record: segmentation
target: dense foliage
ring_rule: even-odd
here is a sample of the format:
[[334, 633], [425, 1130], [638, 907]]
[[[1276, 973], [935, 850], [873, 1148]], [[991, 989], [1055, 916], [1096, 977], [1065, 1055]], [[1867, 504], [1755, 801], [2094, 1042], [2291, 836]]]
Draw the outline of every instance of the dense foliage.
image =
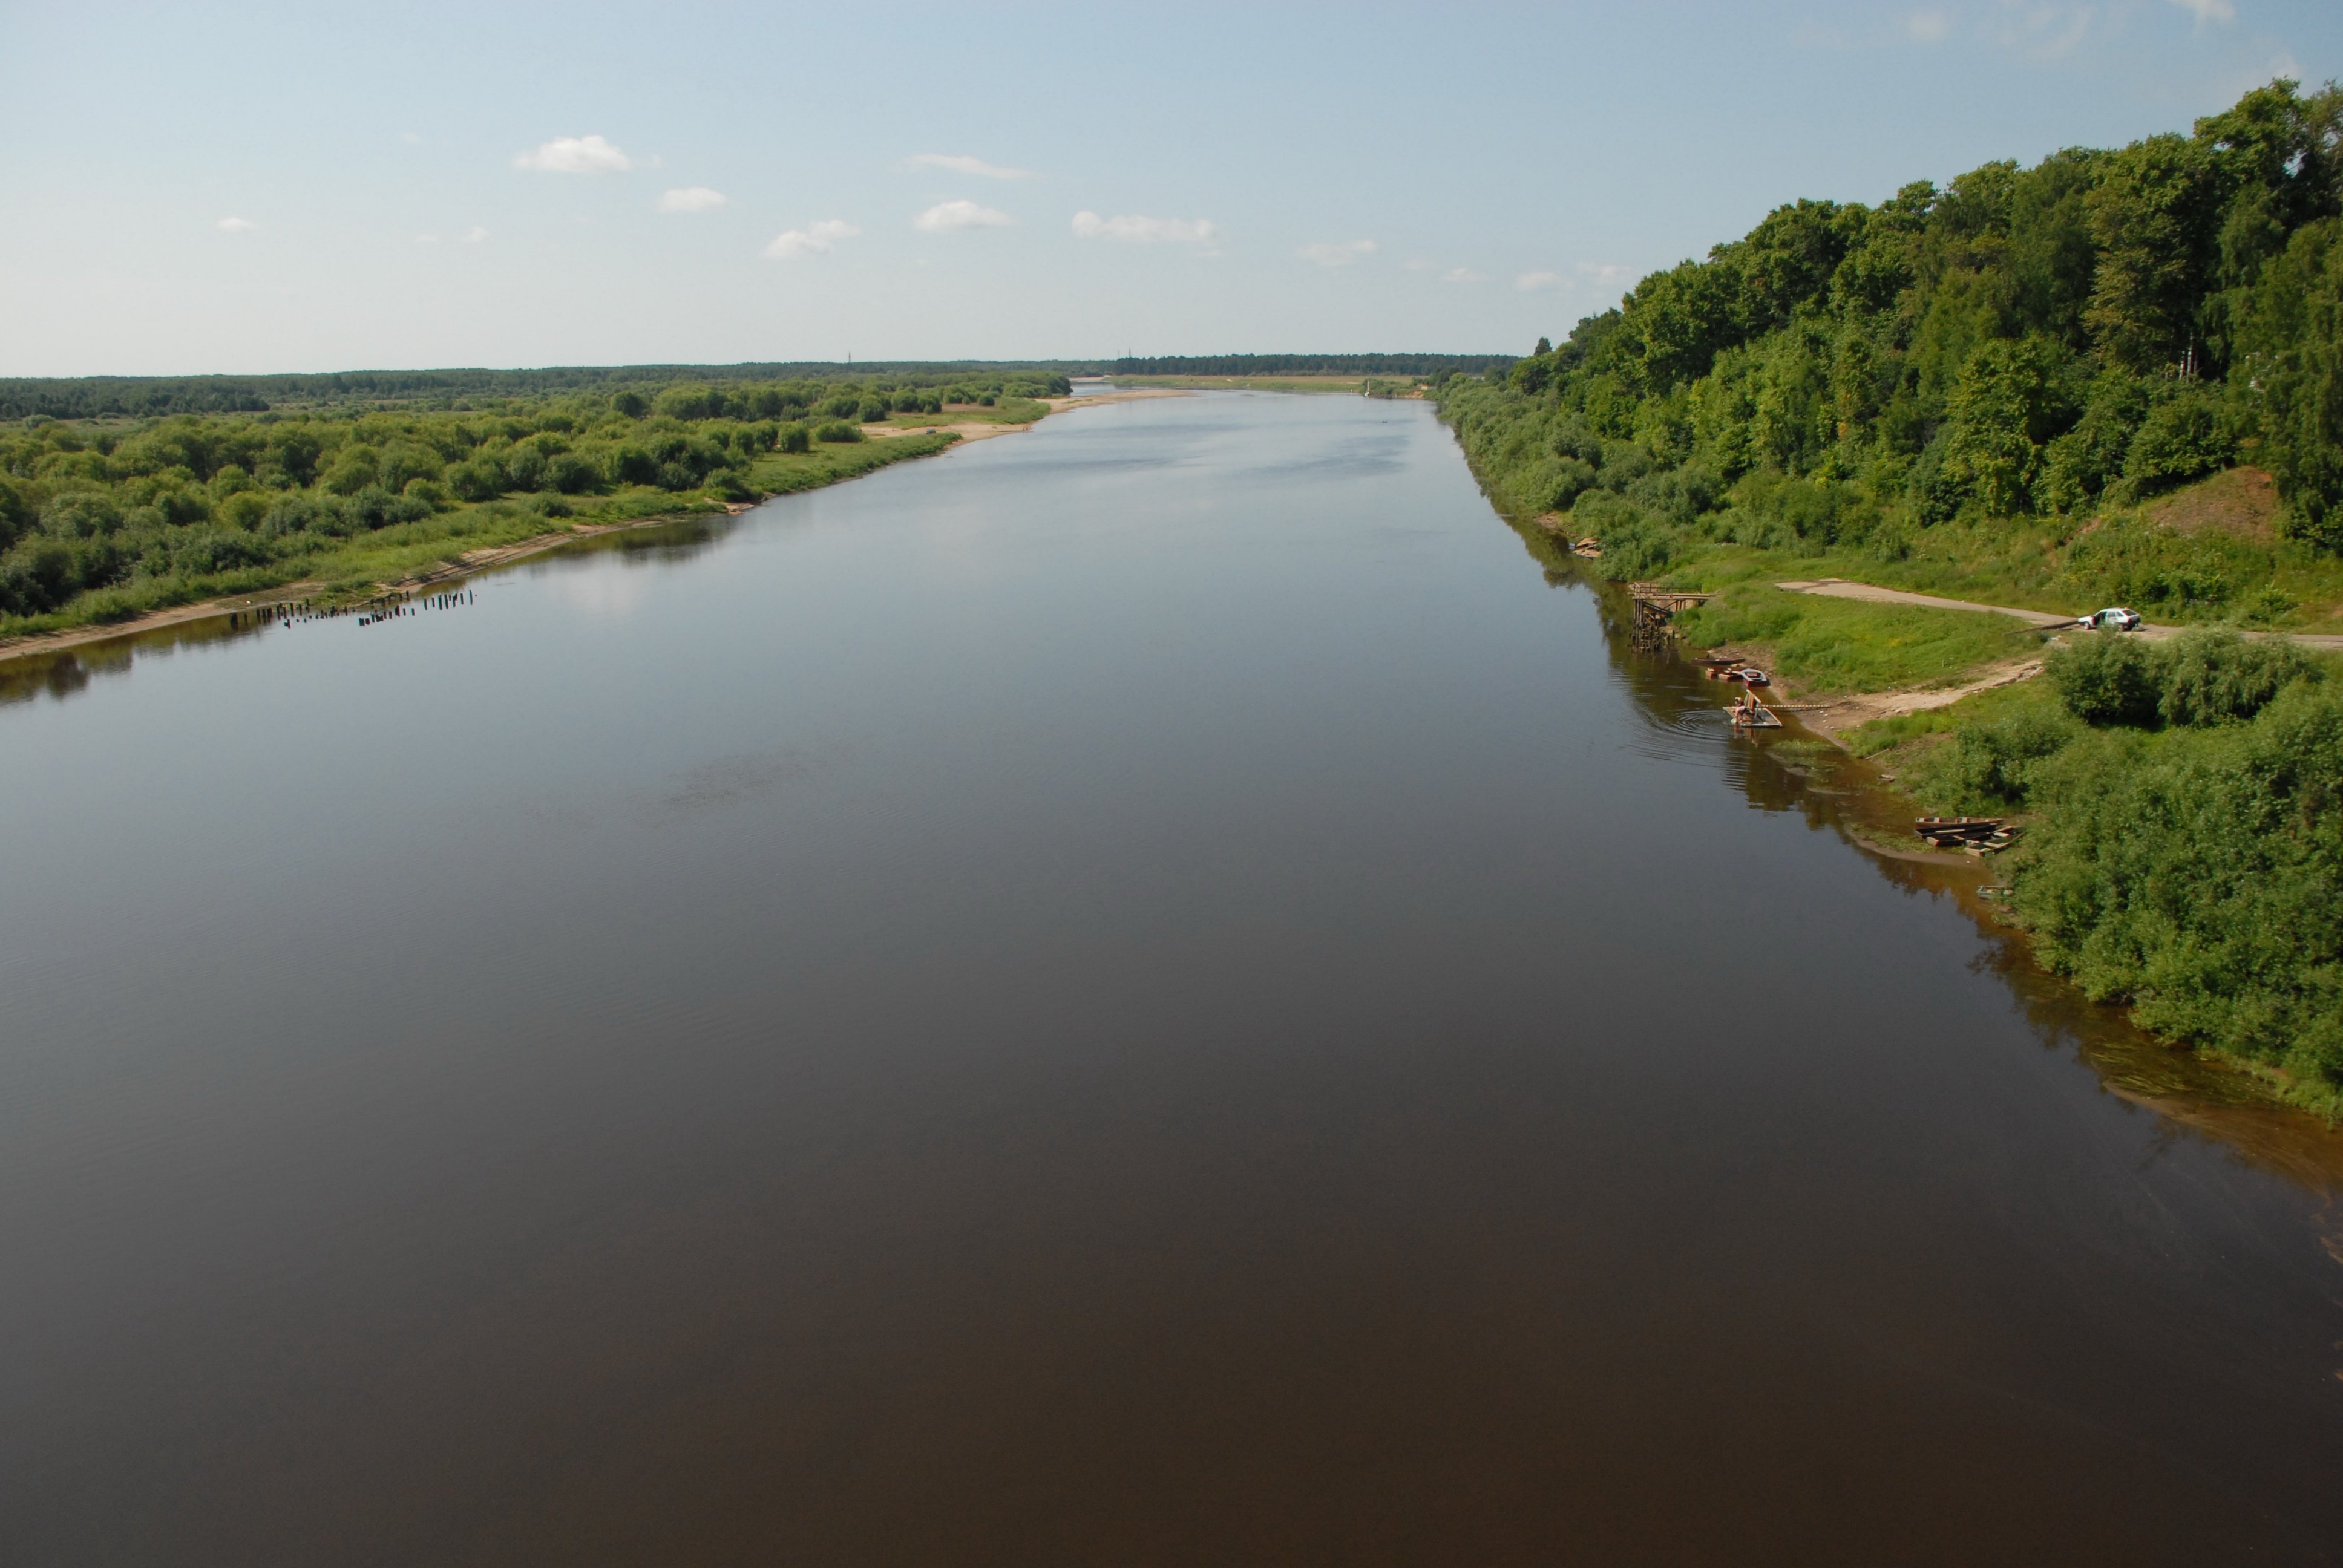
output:
[[1628, 571], [1656, 569], [1690, 538], [1865, 548], [1894, 559], [1918, 532], [1945, 523], [2087, 513], [2160, 491], [2251, 456], [2275, 474], [2294, 534], [2328, 548], [2343, 546], [2343, 92], [2303, 95], [2284, 81], [2249, 93], [2227, 112], [2117, 151], [2068, 150], [2030, 167], [1990, 163], [1939, 188], [1918, 181], [1876, 206], [1805, 200], [1777, 208], [1745, 237], [1644, 280], [1621, 304], [1487, 381], [1448, 380], [1439, 397], [1484, 478], [1503, 500], [1528, 510], [1574, 510]]
[[938, 415], [948, 405], [1030, 417], [1042, 411], [1030, 397], [1063, 389], [1062, 377], [989, 376], [931, 379], [875, 377], [751, 382], [628, 383], [614, 391], [495, 400], [452, 411], [413, 407], [370, 411], [190, 415], [126, 423], [31, 419], [0, 435], [0, 632], [75, 610], [109, 616], [186, 598], [206, 586], [282, 579], [311, 559], [342, 555], [366, 536], [438, 519], [447, 537], [460, 537], [464, 513], [525, 525], [598, 508], [617, 517], [749, 498], [766, 487], [759, 472], [770, 455], [809, 454], [819, 442], [860, 442], [860, 423]]
[[[1777, 208], [1745, 237], [1644, 280], [1621, 304], [1495, 376], [1444, 377], [1434, 393], [1492, 495], [1515, 513], [1563, 512], [1603, 549], [1594, 569], [1619, 578], [1668, 575], [1726, 592], [1684, 622], [1694, 641], [1764, 643], [1801, 686], [1853, 690], [1908, 682], [1911, 664], [1935, 662], [1937, 679], [1986, 655], [1985, 638], [1875, 607], [1783, 593], [1770, 586], [1791, 558], [1823, 558], [1836, 574], [1982, 598], [2133, 603], [2175, 619], [2307, 619], [2300, 599], [2335, 599], [2343, 548], [2343, 94], [2279, 81], [2179, 135], [1976, 169], [1942, 188], [1918, 182], [1875, 206], [1807, 200]], [[2195, 632], [2163, 645], [2094, 634], [2055, 651], [2047, 677], [1873, 727], [1857, 745], [1885, 746], [1900, 786], [1928, 808], [2027, 815], [2032, 827], [2010, 862], [2013, 905], [2047, 961], [2098, 998], [2129, 1000], [2144, 1026], [2282, 1070], [2304, 1102], [2343, 1112], [2343, 689], [2291, 646]], [[2194, 496], [2247, 493], [2263, 469], [2275, 480], [2283, 537], [2158, 520]]]
[[566, 393], [651, 393], [683, 381], [712, 384], [884, 382], [891, 386], [1018, 385], [1036, 396], [1065, 394], [1068, 376], [1090, 367], [1080, 363], [904, 362], [846, 367], [815, 363], [749, 363], [715, 367], [658, 366], [348, 372], [312, 375], [146, 377], [0, 378], [0, 418], [156, 417], [183, 413], [259, 412], [270, 409], [380, 407], [390, 405], [460, 408], [481, 400], [540, 399]]
[[2248, 641], [2230, 631], [2194, 631], [2160, 644], [2113, 633], [2085, 634], [2052, 651], [2047, 679], [2003, 689], [1950, 709], [1874, 728], [1905, 789], [1933, 809], [2026, 815], [2032, 826], [2009, 868], [2015, 911], [2036, 935], [2038, 955], [2098, 1000], [2128, 1000], [2144, 1027], [2288, 1072], [2298, 1100], [2331, 1113], [2343, 1111], [2343, 688], [2319, 661], [2284, 640]]

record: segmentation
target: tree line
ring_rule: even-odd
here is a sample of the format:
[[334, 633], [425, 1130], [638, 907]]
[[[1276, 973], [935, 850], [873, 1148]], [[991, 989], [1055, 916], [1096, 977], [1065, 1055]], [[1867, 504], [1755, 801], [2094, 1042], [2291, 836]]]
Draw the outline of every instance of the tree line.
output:
[[860, 377], [830, 380], [629, 382], [615, 390], [482, 401], [472, 408], [186, 414], [130, 423], [32, 417], [0, 434], [0, 628], [71, 610], [90, 596], [113, 591], [126, 608], [186, 597], [208, 582], [332, 553], [357, 537], [486, 505], [524, 508], [536, 518], [568, 517], [588, 498], [610, 498], [639, 508], [753, 498], [752, 467], [769, 453], [805, 454], [820, 442], [860, 442], [861, 424], [940, 412], [949, 406], [997, 409], [1065, 391], [1061, 374], [978, 375], [963, 369], [948, 377]]
[[1174, 376], [1262, 377], [1321, 375], [1362, 376], [1430, 376], [1454, 373], [1478, 375], [1513, 364], [1511, 356], [1434, 354], [1368, 354], [1337, 355], [1272, 354], [1173, 357], [1124, 357], [1100, 367], [1107, 373], [1133, 376]]
[[[1569, 532], [1599, 540], [1603, 575], [1642, 578], [1765, 554], [1828, 559], [1849, 577], [2031, 571], [2069, 591], [2119, 581], [2177, 619], [2280, 622], [2309, 612], [2272, 586], [2280, 573], [2332, 598], [2343, 548], [2343, 93], [2277, 80], [2180, 134], [1977, 167], [1942, 187], [1916, 181], [1876, 206], [1805, 199], [1776, 207], [1744, 237], [1644, 279], [1620, 303], [1497, 374], [1444, 377], [1434, 394], [1485, 484], [1510, 508], [1566, 514]], [[2343, 690], [2303, 655], [2214, 632], [2159, 650], [2096, 633], [2056, 654], [2049, 679], [1977, 697], [1889, 736], [1900, 788], [1945, 809], [2031, 813], [2036, 824], [2008, 861], [2012, 906], [2045, 960], [2099, 998], [2128, 1001], [2143, 1025], [2278, 1072], [2298, 1100], [2343, 1111]], [[2140, 508], [2150, 498], [2242, 465], [2268, 471], [2281, 502], [2276, 542], [2221, 539], [2158, 527]]]
[[1011, 380], [1044, 388], [1044, 395], [1064, 395], [1067, 376], [1096, 370], [1091, 362], [901, 362], [849, 366], [807, 363], [753, 363], [712, 367], [659, 366], [508, 369], [366, 370], [310, 375], [135, 377], [0, 378], [0, 419], [157, 417], [176, 414], [260, 412], [275, 409], [418, 405], [451, 408], [479, 400], [538, 398], [574, 392], [614, 394], [631, 389], [649, 395], [674, 384], [798, 383], [940, 386], [956, 381], [1000, 385]]
[[[1586, 494], [1611, 492], [1589, 510], [1625, 533], [1640, 522], [1683, 526], [1726, 511], [1752, 537], [1886, 538], [1955, 519], [2090, 514], [2250, 458], [2277, 477], [2293, 535], [2332, 550], [2343, 541], [2343, 94], [2278, 81], [2193, 127], [2110, 151], [2067, 149], [2031, 166], [1993, 162], [1938, 186], [1919, 180], [1876, 206], [1805, 199], [1776, 208], [1745, 237], [1643, 280], [1617, 308], [1582, 320], [1560, 347], [1544, 342], [1478, 395], [1458, 387], [1443, 399], [1477, 457], [1523, 504], [1566, 511]], [[1788, 481], [1737, 490], [1752, 475]]]

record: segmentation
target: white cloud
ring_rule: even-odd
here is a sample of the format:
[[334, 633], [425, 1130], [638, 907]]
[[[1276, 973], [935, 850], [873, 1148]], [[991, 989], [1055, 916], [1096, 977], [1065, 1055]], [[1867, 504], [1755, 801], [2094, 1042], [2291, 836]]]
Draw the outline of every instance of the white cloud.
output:
[[923, 153], [908, 159], [910, 166], [940, 168], [965, 175], [998, 180], [1017, 180], [1039, 177], [1033, 171], [991, 164], [970, 156]]
[[423, 138], [420, 134], [413, 131], [408, 131], [402, 134], [402, 141], [410, 146], [418, 146], [422, 144]]
[[[2091, 5], [2037, 4], [2030, 0], [2004, 0], [1999, 28], [2000, 42], [2036, 63], [2056, 60], [2071, 53], [2100, 18]], [[2119, 20], [2120, 14], [2110, 14]]]
[[1486, 281], [1485, 276], [1462, 266], [1453, 268], [1443, 274], [1441, 282], [1452, 284], [1475, 284]]
[[669, 189], [663, 193], [657, 203], [658, 211], [668, 213], [701, 213], [714, 210], [727, 205], [729, 199], [724, 194], [709, 187], [694, 186]]
[[440, 236], [435, 234], [418, 234], [416, 237], [416, 242], [419, 244], [437, 244]]
[[1419, 256], [1413, 257], [1403, 263], [1403, 269], [1410, 271], [1431, 271], [1439, 269], [1439, 264], [1432, 259]]
[[1568, 288], [1571, 285], [1567, 279], [1555, 272], [1540, 270], [1522, 273], [1513, 280], [1516, 289], [1523, 292], [1537, 292]]
[[1322, 266], [1332, 267], [1351, 265], [1366, 256], [1374, 254], [1378, 248], [1377, 243], [1370, 238], [1340, 243], [1322, 242], [1302, 246], [1296, 252], [1299, 256]]
[[805, 228], [787, 231], [778, 236], [764, 248], [762, 255], [769, 259], [789, 261], [828, 253], [840, 242], [856, 236], [861, 232], [856, 226], [839, 219], [815, 221]]
[[1128, 215], [1105, 217], [1086, 209], [1074, 215], [1071, 227], [1076, 236], [1131, 243], [1211, 244], [1220, 237], [1216, 226], [1207, 218], [1188, 219]]
[[1632, 276], [1632, 268], [1621, 264], [1602, 264], [1584, 262], [1577, 264], [1576, 270], [1581, 276], [1598, 287], [1609, 288], [1624, 285]]
[[258, 226], [252, 221], [242, 217], [230, 216], [218, 219], [216, 226], [222, 231], [232, 232], [243, 232], [256, 229]]
[[1932, 44], [1942, 42], [1950, 35], [1951, 22], [1946, 14], [1939, 10], [1924, 10], [1910, 14], [1906, 20], [1906, 29], [1912, 38], [1922, 43]]
[[957, 199], [939, 204], [925, 210], [913, 220], [914, 227], [925, 232], [946, 233], [978, 227], [1009, 226], [1016, 221], [1008, 215], [965, 199]]
[[2200, 25], [2208, 22], [2230, 23], [2236, 19], [2236, 9], [2232, 0], [2171, 0], [2171, 3], [2191, 13]]
[[558, 137], [515, 157], [515, 167], [543, 172], [597, 175], [647, 166], [657, 160], [635, 159], [598, 134], [578, 137]]
[[488, 236], [488, 232], [484, 226], [475, 225], [463, 236], [465, 243], [478, 243], [485, 240]]

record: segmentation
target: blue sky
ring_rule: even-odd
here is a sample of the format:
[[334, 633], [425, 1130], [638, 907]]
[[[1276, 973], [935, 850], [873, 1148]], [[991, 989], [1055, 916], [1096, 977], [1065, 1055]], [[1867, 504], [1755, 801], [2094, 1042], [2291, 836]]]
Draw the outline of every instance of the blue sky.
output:
[[2275, 75], [2343, 76], [2343, 5], [2216, 0], [2061, 4], [1281, 6], [837, 4], [821, 6], [512, 5], [74, 6], [0, 3], [0, 375], [148, 374], [434, 366], [1358, 350], [1518, 351], [1611, 302], [1638, 276], [1744, 231], [1772, 205], [1801, 196], [1876, 201], [1906, 180], [2177, 128]]

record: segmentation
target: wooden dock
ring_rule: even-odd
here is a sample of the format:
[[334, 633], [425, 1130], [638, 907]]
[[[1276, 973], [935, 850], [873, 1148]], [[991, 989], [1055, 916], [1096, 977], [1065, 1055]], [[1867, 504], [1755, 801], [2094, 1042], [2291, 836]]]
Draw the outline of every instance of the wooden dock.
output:
[[1631, 642], [1640, 651], [1654, 652], [1663, 648], [1673, 635], [1670, 624], [1674, 614], [1714, 598], [1715, 594], [1675, 591], [1650, 582], [1636, 582], [1627, 585], [1633, 607]]

